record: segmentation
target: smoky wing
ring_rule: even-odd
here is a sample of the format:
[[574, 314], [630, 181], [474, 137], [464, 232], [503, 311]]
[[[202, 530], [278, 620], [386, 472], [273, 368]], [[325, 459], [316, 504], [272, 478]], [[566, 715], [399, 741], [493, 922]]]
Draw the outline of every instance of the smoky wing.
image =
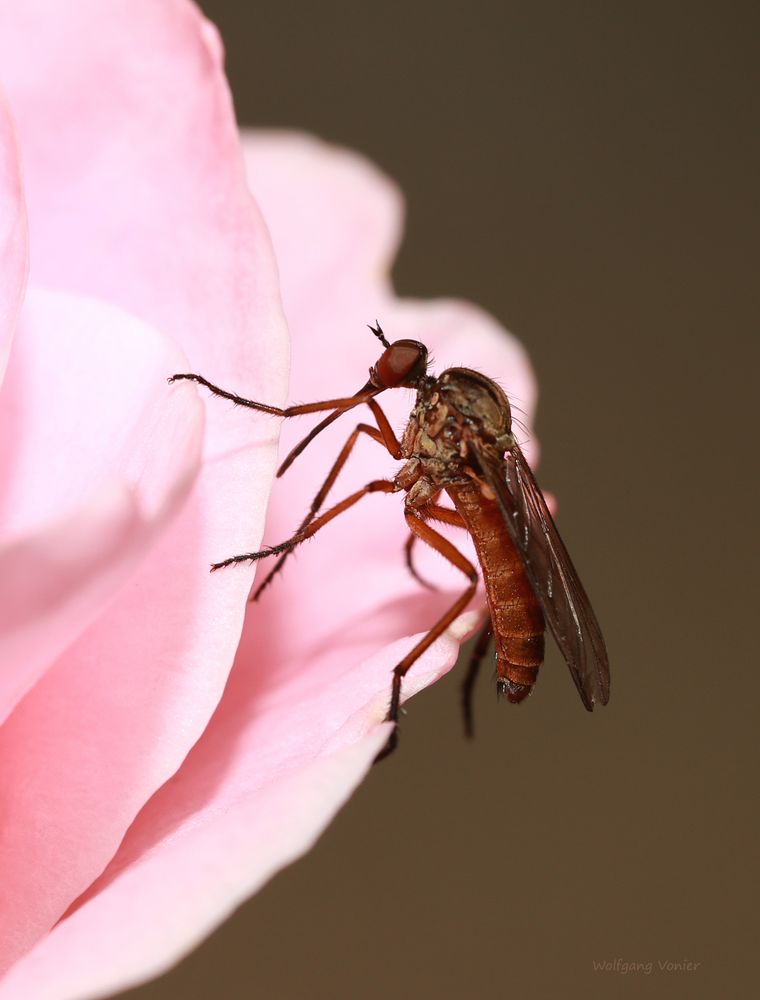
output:
[[503, 456], [482, 444], [474, 446], [477, 459], [486, 480], [493, 490], [513, 540], [522, 558], [526, 571], [554, 637], [566, 661], [585, 707], [591, 711], [596, 701], [606, 704], [609, 698], [609, 666], [606, 648], [596, 616], [527, 461], [517, 446]]

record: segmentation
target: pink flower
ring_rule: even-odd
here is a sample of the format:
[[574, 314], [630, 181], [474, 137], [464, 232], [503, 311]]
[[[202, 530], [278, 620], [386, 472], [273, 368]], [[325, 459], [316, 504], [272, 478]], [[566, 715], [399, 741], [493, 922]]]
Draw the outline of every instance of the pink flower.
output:
[[[419, 563], [444, 589], [426, 592], [408, 575], [401, 552], [406, 533], [398, 497], [369, 496], [302, 550], [245, 618], [252, 566], [208, 574], [210, 562], [259, 547], [276, 458], [278, 421], [211, 398], [188, 383], [165, 384], [173, 371], [197, 371], [224, 387], [275, 405], [352, 393], [362, 385], [379, 347], [365, 326], [378, 316], [391, 339], [414, 337], [434, 348], [439, 368], [458, 361], [496, 376], [529, 415], [536, 395], [524, 354], [487, 315], [460, 302], [421, 303], [395, 300], [387, 276], [401, 225], [397, 190], [362, 159], [299, 136], [245, 135], [243, 160], [215, 31], [186, 1], [27, 0], [0, 6], [0, 74], [7, 104], [0, 108], [0, 365], [8, 361], [0, 396], [0, 959], [0, 1000], [97, 996], [152, 976], [174, 962], [279, 868], [306, 850], [367, 771], [384, 738], [391, 668], [463, 585], [436, 556]], [[273, 490], [265, 537], [274, 543], [291, 535], [359, 415], [345, 416], [308, 449]], [[414, 666], [403, 691], [408, 696], [449, 670], [479, 613], [475, 607]], [[391, 457], [370, 440], [361, 441], [331, 495], [336, 501], [369, 479], [393, 473]], [[381, 401], [397, 430], [409, 412], [410, 394], [399, 390]], [[290, 420], [282, 429], [284, 449], [305, 433], [314, 420]], [[293, 367], [289, 389], [286, 317], [293, 340]], [[267, 219], [276, 258], [249, 184]]]

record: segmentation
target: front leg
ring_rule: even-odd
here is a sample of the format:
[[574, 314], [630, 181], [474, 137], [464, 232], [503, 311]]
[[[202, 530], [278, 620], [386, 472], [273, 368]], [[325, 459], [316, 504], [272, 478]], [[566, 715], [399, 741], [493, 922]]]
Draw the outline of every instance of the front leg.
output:
[[191, 381], [208, 389], [212, 394], [231, 401], [237, 405], [285, 418], [331, 409], [342, 412], [371, 399], [379, 391], [368, 382], [359, 392], [352, 396], [320, 401], [314, 403], [293, 405], [287, 408], [283, 408], [257, 402], [220, 388], [200, 375], [192, 373], [177, 373], [167, 379], [169, 384], [182, 380]]

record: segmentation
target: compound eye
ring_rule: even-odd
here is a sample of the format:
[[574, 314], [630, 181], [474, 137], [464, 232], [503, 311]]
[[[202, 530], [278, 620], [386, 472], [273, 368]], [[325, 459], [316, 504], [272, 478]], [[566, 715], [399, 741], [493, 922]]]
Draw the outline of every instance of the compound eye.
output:
[[425, 373], [427, 366], [427, 350], [423, 344], [410, 340], [402, 340], [394, 343], [388, 348], [377, 362], [373, 374], [383, 388], [390, 388], [408, 385], [414, 385]]

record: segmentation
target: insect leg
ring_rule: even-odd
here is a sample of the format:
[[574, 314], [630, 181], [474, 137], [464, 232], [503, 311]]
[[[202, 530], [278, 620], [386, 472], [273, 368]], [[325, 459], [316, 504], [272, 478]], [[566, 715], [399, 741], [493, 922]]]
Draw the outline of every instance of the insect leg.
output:
[[[366, 402], [372, 411], [378, 423], [384, 443], [393, 457], [397, 459], [401, 458], [401, 448], [386, 416], [371, 394], [365, 393], [357, 402]], [[344, 410], [338, 409], [325, 418], [310, 431], [291, 451], [286, 457], [278, 469], [276, 474], [279, 479], [293, 462], [319, 433], [337, 419]]]
[[389, 740], [376, 758], [376, 762], [388, 756], [396, 747], [398, 740], [398, 720], [402, 679], [413, 664], [443, 633], [467, 606], [474, 595], [477, 586], [478, 576], [475, 568], [465, 556], [443, 536], [426, 524], [423, 513], [408, 507], [405, 511], [406, 521], [412, 532], [436, 550], [457, 568], [461, 570], [470, 581], [465, 591], [431, 629], [413, 648], [394, 669], [390, 705], [386, 719], [394, 724]]
[[[440, 521], [457, 527], [466, 528], [465, 522], [457, 511], [431, 503], [420, 511], [423, 518]], [[429, 590], [439, 589], [420, 575], [413, 564], [412, 551], [418, 536], [411, 531], [405, 544], [405, 561], [409, 571], [416, 581]]]
[[285, 408], [277, 407], [253, 401], [218, 387], [200, 375], [189, 373], [179, 373], [172, 376], [167, 380], [170, 384], [177, 381], [184, 380], [192, 381], [207, 388], [213, 394], [229, 400], [238, 405], [281, 417], [290, 417], [330, 409], [342, 411], [368, 401], [377, 391], [368, 384], [358, 393], [353, 396], [295, 405]]
[[461, 700], [465, 734], [468, 739], [472, 738], [474, 734], [472, 703], [472, 698], [475, 684], [482, 661], [490, 645], [492, 632], [492, 621], [489, 613], [478, 634], [477, 640], [473, 649], [467, 671], [461, 689]]
[[231, 565], [243, 562], [254, 562], [266, 557], [290, 551], [307, 539], [340, 514], [351, 507], [367, 494], [377, 492], [390, 493], [399, 492], [399, 487], [390, 480], [378, 480], [371, 482], [361, 489], [357, 491], [314, 520], [304, 529], [297, 532], [287, 541], [253, 553], [246, 553], [228, 558], [211, 566], [211, 572]]
[[[380, 444], [384, 445], [394, 458], [401, 458], [401, 449], [397, 439], [382, 409], [374, 400], [370, 400], [369, 404], [378, 422], [379, 430], [367, 424], [359, 424], [349, 436], [320, 489], [312, 502], [308, 512], [296, 533], [302, 532], [311, 522], [318, 512], [347, 460], [360, 434], [365, 433]], [[283, 553], [250, 598], [251, 601], [256, 601], [275, 576], [282, 568], [291, 550]]]

